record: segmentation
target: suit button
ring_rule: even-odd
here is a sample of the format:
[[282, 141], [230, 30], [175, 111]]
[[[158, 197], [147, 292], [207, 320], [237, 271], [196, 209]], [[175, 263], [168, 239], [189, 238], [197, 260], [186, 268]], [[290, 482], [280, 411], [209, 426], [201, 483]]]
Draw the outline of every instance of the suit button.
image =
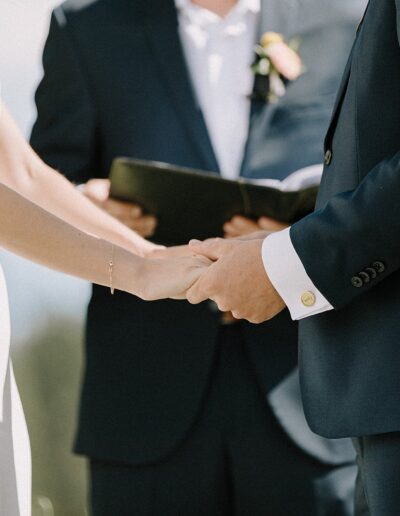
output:
[[369, 283], [371, 279], [370, 275], [367, 272], [363, 271], [359, 273], [358, 276], [363, 280], [364, 284]]
[[328, 149], [325, 154], [325, 155], [324, 159], [325, 165], [329, 166], [332, 160], [333, 154], [332, 156], [332, 151], [329, 149]]
[[375, 261], [372, 265], [375, 270], [379, 273], [383, 273], [386, 269], [386, 268], [383, 262], [379, 261]]
[[351, 280], [352, 286], [354, 286], [356, 288], [361, 288], [364, 284], [363, 280], [358, 276], [354, 276]]
[[302, 304], [307, 307], [311, 307], [315, 305], [316, 301], [316, 299], [315, 294], [309, 291], [302, 293], [301, 300]]
[[377, 271], [372, 267], [367, 267], [365, 270], [369, 275], [372, 278], [370, 279], [375, 279], [377, 276]]

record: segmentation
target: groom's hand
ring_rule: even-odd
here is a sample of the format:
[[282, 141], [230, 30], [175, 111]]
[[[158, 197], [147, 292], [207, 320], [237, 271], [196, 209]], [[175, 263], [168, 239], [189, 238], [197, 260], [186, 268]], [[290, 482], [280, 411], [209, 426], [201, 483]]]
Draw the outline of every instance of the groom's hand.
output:
[[109, 197], [110, 189], [110, 181], [107, 179], [91, 179], [83, 187], [83, 192], [90, 200], [103, 209], [112, 216], [145, 238], [152, 237], [157, 226], [157, 219], [151, 215], [144, 215], [140, 206], [131, 203], [118, 201]]
[[214, 300], [222, 312], [231, 312], [236, 319], [246, 319], [253, 323], [259, 323], [271, 319], [285, 308], [284, 303], [268, 278], [262, 261], [261, 250], [263, 240], [242, 241], [238, 240], [211, 239], [204, 242], [192, 241], [190, 247], [193, 252], [207, 257], [214, 261], [213, 263], [187, 293], [187, 298], [190, 303], [196, 304], [208, 299]]

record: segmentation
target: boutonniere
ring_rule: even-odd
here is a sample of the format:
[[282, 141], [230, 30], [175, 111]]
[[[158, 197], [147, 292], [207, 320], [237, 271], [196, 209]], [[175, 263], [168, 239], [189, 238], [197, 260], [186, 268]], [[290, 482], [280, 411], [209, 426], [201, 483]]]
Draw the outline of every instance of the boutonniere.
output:
[[299, 38], [293, 39], [287, 43], [284, 40], [283, 36], [274, 32], [266, 32], [262, 37], [259, 44], [256, 47], [256, 59], [252, 67], [255, 77], [254, 97], [271, 103], [275, 102], [286, 93], [286, 85], [290, 82], [296, 80], [304, 71], [303, 64], [298, 52], [300, 44]]

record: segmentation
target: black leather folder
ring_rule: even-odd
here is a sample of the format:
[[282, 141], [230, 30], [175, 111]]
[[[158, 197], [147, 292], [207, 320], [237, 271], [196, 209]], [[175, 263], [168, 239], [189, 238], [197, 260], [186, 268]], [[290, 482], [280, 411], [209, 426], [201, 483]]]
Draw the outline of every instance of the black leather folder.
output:
[[110, 175], [111, 185], [111, 194], [113, 198], [138, 204], [143, 208], [144, 212], [156, 215], [159, 223], [153, 240], [169, 244], [185, 244], [192, 238], [203, 239], [216, 236], [222, 236], [222, 225], [235, 215], [240, 214], [256, 219], [264, 215], [283, 222], [291, 223], [310, 213], [314, 208], [318, 187], [312, 186], [296, 191], [282, 191], [278, 188], [260, 185], [243, 179], [237, 180], [224, 179], [218, 175], [198, 170], [179, 167], [164, 163], [145, 161], [127, 158], [118, 158], [113, 161]]

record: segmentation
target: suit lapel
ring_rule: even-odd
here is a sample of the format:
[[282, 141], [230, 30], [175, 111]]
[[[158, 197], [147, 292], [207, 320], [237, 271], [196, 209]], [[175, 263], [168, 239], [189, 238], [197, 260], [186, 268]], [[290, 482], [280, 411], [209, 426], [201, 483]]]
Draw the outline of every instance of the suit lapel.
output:
[[191, 142], [203, 159], [205, 169], [213, 171], [219, 171], [218, 164], [201, 110], [196, 101], [178, 32], [178, 21], [176, 9], [173, 0], [146, 1], [142, 0], [145, 14], [144, 19], [148, 42], [160, 72], [161, 79], [165, 84], [176, 111], [184, 127]]
[[[288, 8], [297, 4], [297, 0], [261, 0], [261, 8], [259, 25], [257, 39], [254, 43], [255, 46], [260, 40], [262, 35], [268, 31], [273, 31], [282, 33], [286, 33], [290, 24], [288, 13], [294, 12]], [[251, 148], [251, 144], [258, 131], [258, 127], [255, 122], [262, 116], [264, 120], [263, 125], [268, 124], [272, 118], [278, 104], [268, 104], [263, 100], [257, 99], [253, 99], [251, 103], [250, 114], [249, 131], [242, 163], [240, 175], [244, 176], [248, 175], [248, 169], [249, 153]]]
[[350, 78], [352, 64], [354, 51], [357, 42], [361, 27], [364, 21], [370, 3], [368, 3], [366, 9], [357, 29], [356, 35], [342, 78], [336, 97], [334, 107], [332, 113], [331, 119], [325, 139], [325, 150], [329, 147], [332, 135], [335, 129], [336, 124], [340, 111], [341, 106], [345, 96]]
[[352, 63], [352, 59], [355, 43], [354, 43], [343, 74], [342, 78], [336, 97], [335, 103], [333, 109], [331, 118], [327, 133], [325, 139], [325, 149], [329, 146], [329, 142], [331, 137], [331, 134], [335, 127], [335, 123], [337, 119], [339, 111], [345, 95], [350, 77], [351, 67]]
[[360, 20], [359, 24], [357, 28], [357, 34], [361, 28], [361, 27], [363, 23], [367, 12], [370, 4], [370, 2], [369, 0], [365, 10], [361, 20]]

